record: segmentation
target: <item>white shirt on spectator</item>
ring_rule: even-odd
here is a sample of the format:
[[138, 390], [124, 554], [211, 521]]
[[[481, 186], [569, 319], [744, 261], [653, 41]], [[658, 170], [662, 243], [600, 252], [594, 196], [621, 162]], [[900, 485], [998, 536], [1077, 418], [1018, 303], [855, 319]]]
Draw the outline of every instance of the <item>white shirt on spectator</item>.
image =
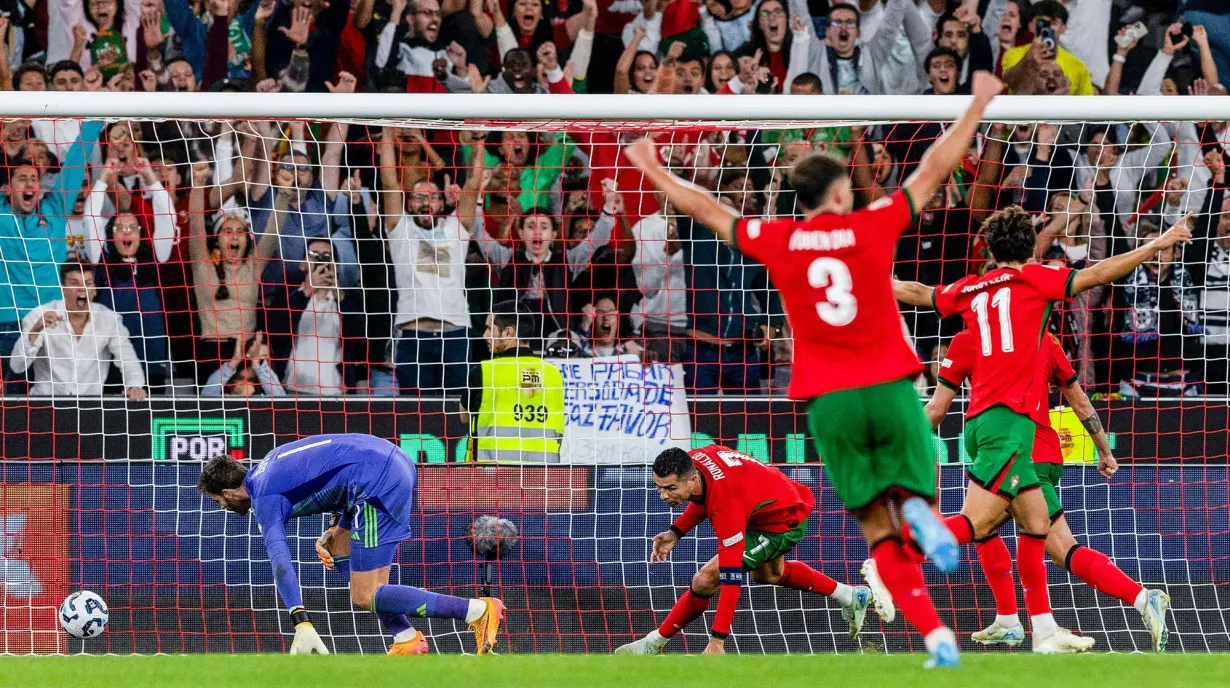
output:
[[[20, 373], [32, 368], [34, 381], [31, 395], [80, 396], [100, 396], [114, 358], [121, 369], [125, 389], [145, 386], [144, 371], [129, 338], [129, 333], [119, 315], [106, 306], [94, 302], [90, 303], [90, 314], [83, 332], [78, 336], [68, 322], [64, 300], [56, 300], [35, 308], [23, 318], [20, 337], [13, 350], [11, 364], [15, 372]], [[61, 318], [57, 324], [36, 334], [32, 341], [29, 333], [35, 323], [41, 321], [47, 312], [57, 312]]]
[[[881, 30], [890, 31], [894, 37], [889, 53], [875, 64], [884, 93], [906, 95], [922, 93], [926, 83], [913, 47], [906, 33], [905, 26], [882, 26], [887, 10], [883, 3], [877, 3], [869, 12], [861, 12], [860, 35], [867, 41], [873, 40]], [[905, 11], [907, 19], [921, 21], [916, 9], [908, 6]], [[924, 51], [924, 59], [929, 48]]]
[[636, 251], [632, 261], [633, 271], [643, 297], [632, 309], [630, 316], [635, 328], [640, 331], [646, 321], [666, 326], [687, 328], [688, 322], [684, 260], [684, 251], [678, 250], [673, 255], [667, 256], [667, 239], [669, 228], [666, 218], [659, 213], [643, 217], [631, 230], [636, 240]]
[[342, 361], [341, 320], [338, 304], [333, 291], [322, 290], [315, 293], [301, 314], [294, 338], [293, 348], [287, 371], [288, 384], [301, 394], [328, 396], [342, 396], [343, 390], [340, 366]]
[[394, 266], [397, 291], [397, 312], [394, 323], [398, 327], [419, 319], [434, 319], [459, 327], [470, 327], [470, 316], [465, 290], [465, 262], [471, 232], [464, 227], [455, 214], [437, 220], [433, 228], [424, 229], [404, 213], [394, 229], [388, 233], [389, 253]]
[[31, 126], [35, 137], [45, 143], [58, 160], [64, 160], [68, 150], [80, 136], [81, 120], [65, 118], [57, 119], [36, 119], [31, 121]]

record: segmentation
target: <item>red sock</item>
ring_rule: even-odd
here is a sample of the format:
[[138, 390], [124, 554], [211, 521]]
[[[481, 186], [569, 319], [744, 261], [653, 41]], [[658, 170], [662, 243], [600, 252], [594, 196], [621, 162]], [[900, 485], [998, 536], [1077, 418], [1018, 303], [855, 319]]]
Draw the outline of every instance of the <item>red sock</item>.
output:
[[837, 587], [837, 581], [799, 561], [786, 561], [783, 573], [777, 584], [781, 586], [820, 594], [826, 596], [832, 595]]
[[953, 534], [958, 544], [966, 544], [973, 541], [973, 529], [972, 524], [969, 518], [963, 514], [958, 514], [944, 518], [944, 523]]
[[921, 566], [911, 559], [900, 541], [896, 537], [879, 541], [873, 548], [872, 553], [880, 578], [905, 618], [924, 636], [943, 625], [926, 589]]
[[991, 539], [977, 543], [976, 548], [982, 570], [995, 600], [997, 614], [1006, 616], [1018, 614], [1011, 556], [1002, 538], [995, 534]]
[[1026, 611], [1032, 617], [1051, 612], [1045, 564], [1045, 535], [1037, 536], [1025, 533], [1019, 533], [1018, 541], [1017, 566], [1023, 589]]
[[1069, 553], [1067, 557], [1066, 568], [1073, 574], [1097, 590], [1119, 599], [1129, 605], [1133, 605], [1143, 587], [1125, 574], [1103, 553], [1077, 544]]
[[689, 623], [703, 614], [707, 608], [711, 598], [698, 596], [689, 588], [677, 601], [663, 623], [658, 630], [659, 634], [666, 638], [673, 637]]

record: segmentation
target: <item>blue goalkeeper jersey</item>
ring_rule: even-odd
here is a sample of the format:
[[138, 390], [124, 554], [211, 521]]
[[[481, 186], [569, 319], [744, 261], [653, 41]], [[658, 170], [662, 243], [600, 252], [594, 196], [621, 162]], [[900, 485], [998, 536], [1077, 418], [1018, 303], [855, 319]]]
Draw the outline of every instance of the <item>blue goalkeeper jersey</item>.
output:
[[244, 482], [273, 570], [276, 585], [283, 602], [291, 609], [302, 606], [302, 598], [286, 536], [286, 524], [290, 519], [308, 515], [337, 512], [346, 513], [357, 504], [381, 497], [393, 491], [413, 491], [413, 484], [404, 486], [401, 473], [389, 470], [392, 456], [401, 452], [397, 446], [386, 440], [369, 435], [355, 434], [334, 434], [309, 437], [281, 446], [270, 452], [262, 462], [248, 473]]

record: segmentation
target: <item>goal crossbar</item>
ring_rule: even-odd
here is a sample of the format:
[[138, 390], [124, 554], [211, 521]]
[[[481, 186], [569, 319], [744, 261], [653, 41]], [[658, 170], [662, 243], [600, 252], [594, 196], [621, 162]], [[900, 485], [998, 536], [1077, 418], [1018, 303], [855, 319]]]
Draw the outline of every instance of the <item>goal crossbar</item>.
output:
[[[517, 120], [726, 121], [885, 121], [890, 120], [943, 121], [958, 118], [971, 99], [965, 96], [921, 96], [639, 95], [612, 99], [607, 95], [473, 94], [350, 94], [334, 97], [329, 94], [167, 93], [9, 92], [0, 101], [0, 117], [206, 118], [399, 120], [410, 119], [462, 122], [469, 120]], [[1008, 96], [996, 99], [987, 109], [985, 119], [992, 121], [1195, 121], [1230, 120], [1230, 97], [1111, 96], [1097, 97]]]

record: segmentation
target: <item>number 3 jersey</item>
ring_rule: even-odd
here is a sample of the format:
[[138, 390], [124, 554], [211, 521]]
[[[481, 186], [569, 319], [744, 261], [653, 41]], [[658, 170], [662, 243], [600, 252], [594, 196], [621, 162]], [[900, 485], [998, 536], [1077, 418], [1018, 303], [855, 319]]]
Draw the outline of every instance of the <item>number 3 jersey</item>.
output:
[[1046, 361], [1039, 353], [1045, 326], [1054, 300], [1070, 300], [1075, 270], [1067, 268], [1052, 268], [1030, 262], [1020, 269], [998, 268], [980, 276], [970, 276], [934, 291], [934, 306], [941, 316], [960, 314], [973, 338], [974, 361], [971, 376], [971, 401], [965, 417], [971, 418], [994, 406], [1002, 404], [1020, 414], [1034, 416], [1044, 395], [1035, 388], [1043, 383], [1040, 368]]
[[763, 264], [782, 298], [793, 333], [795, 355], [789, 394], [794, 399], [811, 399], [830, 392], [863, 387], [916, 376], [923, 369], [914, 350], [906, 340], [891, 281], [896, 241], [914, 221], [914, 204], [903, 189], [862, 209], [845, 215], [822, 214], [805, 221], [742, 219], [737, 222], [735, 234], [738, 250]]

